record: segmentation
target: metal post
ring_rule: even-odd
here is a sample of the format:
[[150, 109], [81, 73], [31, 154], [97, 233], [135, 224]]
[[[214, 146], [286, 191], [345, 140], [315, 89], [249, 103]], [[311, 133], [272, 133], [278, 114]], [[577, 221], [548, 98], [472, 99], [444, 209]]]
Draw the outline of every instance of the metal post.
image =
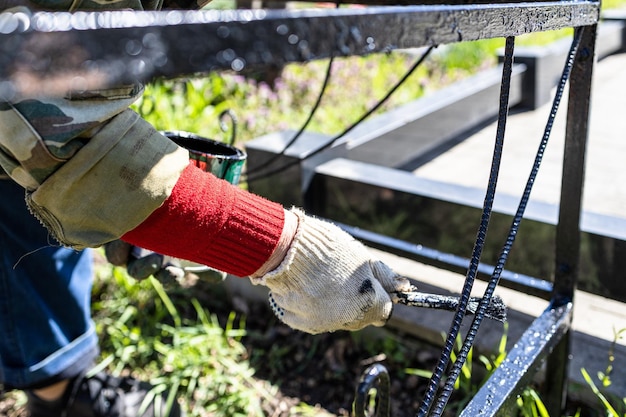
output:
[[[588, 134], [590, 99], [593, 67], [595, 59], [595, 48], [597, 25], [591, 25], [580, 28], [583, 32], [580, 46], [571, 73], [563, 165], [559, 220], [556, 232], [556, 265], [552, 301], [553, 305], [560, 306], [573, 300], [578, 275], [580, 244], [580, 217], [585, 167], [585, 157]], [[544, 401], [550, 414], [556, 416], [561, 415], [567, 395], [568, 364], [570, 337], [568, 332], [554, 349], [547, 361]]]

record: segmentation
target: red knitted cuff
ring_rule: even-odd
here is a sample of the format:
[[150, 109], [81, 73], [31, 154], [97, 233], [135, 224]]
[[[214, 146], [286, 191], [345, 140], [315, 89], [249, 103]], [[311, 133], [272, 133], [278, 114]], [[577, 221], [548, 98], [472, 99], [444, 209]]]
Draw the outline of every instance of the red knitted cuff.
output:
[[124, 235], [122, 239], [134, 245], [160, 253], [202, 264], [238, 276], [247, 276], [256, 271], [270, 257], [280, 238], [284, 221], [284, 209], [281, 205], [245, 191], [190, 164], [182, 173], [169, 198], [143, 222], [137, 227]]

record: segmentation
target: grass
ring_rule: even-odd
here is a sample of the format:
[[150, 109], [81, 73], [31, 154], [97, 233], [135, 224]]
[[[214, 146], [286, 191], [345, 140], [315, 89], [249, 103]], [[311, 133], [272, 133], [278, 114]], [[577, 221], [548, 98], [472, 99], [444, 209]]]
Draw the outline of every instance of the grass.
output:
[[[455, 393], [454, 400], [448, 403], [446, 410], [457, 415], [466, 405], [502, 362], [505, 358], [507, 353], [505, 349], [507, 341], [508, 326], [505, 322], [503, 334], [497, 347], [492, 355], [479, 355], [474, 359], [474, 348], [470, 349], [454, 386]], [[407, 369], [406, 373], [420, 376], [426, 378], [431, 378], [433, 372], [422, 369]], [[455, 350], [451, 352], [450, 363], [454, 363], [457, 359], [457, 354], [460, 350], [463, 342], [459, 334], [456, 340], [456, 345]], [[444, 341], [447, 335], [443, 333], [442, 337]], [[480, 367], [480, 371], [476, 372], [477, 367]]]
[[615, 363], [614, 348], [618, 341], [626, 335], [626, 329], [614, 330], [613, 341], [611, 347], [608, 353], [608, 360], [606, 370], [597, 372], [597, 381], [590, 375], [586, 368], [581, 368], [581, 374], [589, 387], [600, 403], [599, 405], [604, 409], [608, 417], [622, 417], [626, 416], [626, 397], [621, 398], [610, 397], [604, 394], [601, 388], [605, 388], [611, 385], [611, 376]]
[[[272, 86], [262, 80], [267, 74], [256, 74], [246, 77], [233, 73], [210, 74], [206, 77], [158, 83], [148, 86], [145, 96], [134, 106], [152, 123], [159, 129], [171, 129], [173, 125], [182, 130], [189, 130], [218, 140], [224, 137], [217, 124], [217, 117], [224, 109], [231, 109], [238, 118], [238, 141], [244, 142], [255, 137], [274, 131], [299, 128], [307, 118], [320, 92], [329, 62], [325, 60], [302, 64], [290, 64], [284, 67]], [[337, 133], [353, 122], [384, 95], [409, 67], [414, 58], [401, 54], [386, 54], [354, 59], [350, 58], [336, 59], [332, 65], [332, 75], [319, 108], [308, 130], [329, 134]], [[429, 72], [438, 72], [434, 69], [424, 68], [413, 75], [385, 108], [389, 108], [416, 98], [455, 79], [453, 69], [445, 76], [437, 73], [436, 81], [427, 81]], [[345, 91], [351, 91], [355, 99], [346, 101]]]
[[[233, 312], [222, 322], [194, 295], [209, 291], [211, 287], [188, 289], [179, 288], [170, 282], [169, 289], [153, 277], [143, 281], [137, 281], [127, 275], [124, 269], [101, 264], [94, 285], [93, 315], [100, 336], [101, 360], [98, 369], [107, 368], [116, 375], [131, 371], [136, 377], [152, 382], [155, 386], [154, 395], [169, 391], [168, 406], [178, 397], [189, 416], [264, 416], [263, 403], [272, 401], [279, 389], [268, 382], [254, 378], [255, 371], [250, 365], [248, 352], [240, 340], [246, 335], [244, 320]], [[297, 415], [306, 415], [315, 408], [303, 403], [297, 403]]]
[[[128, 277], [121, 268], [102, 268], [93, 291], [101, 297], [93, 302], [93, 312], [99, 334], [103, 336], [101, 342], [103, 367], [111, 365], [110, 370], [117, 374], [129, 369], [140, 371], [142, 378], [150, 379], [159, 392], [169, 388], [172, 394], [181, 397], [190, 410], [204, 409], [208, 412], [217, 407], [224, 411], [222, 415], [247, 415], [243, 410], [258, 410], [259, 406], [254, 387], [250, 380], [251, 371], [242, 357], [245, 352], [237, 342], [244, 331], [235, 327], [232, 321], [223, 328], [207, 309], [201, 308], [196, 299], [189, 300], [195, 312], [195, 318], [183, 318], [159, 282], [154, 277], [139, 283]], [[227, 392], [231, 395], [218, 395]], [[188, 312], [185, 316], [194, 316]]]

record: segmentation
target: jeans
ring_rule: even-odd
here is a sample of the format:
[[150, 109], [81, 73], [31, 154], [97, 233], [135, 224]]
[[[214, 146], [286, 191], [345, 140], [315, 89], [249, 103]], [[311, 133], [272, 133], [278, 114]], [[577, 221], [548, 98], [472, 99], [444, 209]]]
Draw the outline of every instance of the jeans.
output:
[[50, 239], [48, 232], [28, 211], [24, 199], [24, 189], [10, 180], [0, 179], [0, 384], [10, 388], [21, 389], [38, 388], [76, 375], [90, 367], [98, 353], [98, 340], [90, 313], [90, 303], [93, 274], [91, 250], [77, 251], [62, 247]]

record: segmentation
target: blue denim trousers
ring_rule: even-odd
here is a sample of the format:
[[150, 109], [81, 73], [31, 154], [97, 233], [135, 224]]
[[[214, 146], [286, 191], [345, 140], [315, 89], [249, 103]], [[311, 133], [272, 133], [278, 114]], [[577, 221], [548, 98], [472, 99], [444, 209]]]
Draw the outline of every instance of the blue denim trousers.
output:
[[74, 376], [89, 367], [98, 353], [98, 340], [90, 313], [90, 301], [93, 275], [92, 254], [89, 250], [79, 252], [60, 246], [50, 238], [45, 228], [28, 212], [24, 199], [24, 190], [11, 180], [0, 179], [0, 382], [6, 387], [18, 389], [38, 388], [65, 378]]

